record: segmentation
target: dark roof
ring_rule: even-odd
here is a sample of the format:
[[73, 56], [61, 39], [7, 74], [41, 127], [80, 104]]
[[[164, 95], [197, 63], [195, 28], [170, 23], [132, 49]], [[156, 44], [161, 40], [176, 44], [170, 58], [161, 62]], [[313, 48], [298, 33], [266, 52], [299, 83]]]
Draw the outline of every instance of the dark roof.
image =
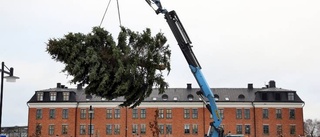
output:
[[[199, 88], [185, 89], [187, 88], [169, 88], [164, 91], [166, 92], [162, 94], [158, 94], [158, 89], [155, 88], [154, 90], [149, 97], [144, 100], [145, 101], [153, 101], [151, 102], [160, 101], [178, 101], [182, 102], [195, 101], [201, 101], [196, 93], [196, 92], [200, 90]], [[213, 88], [210, 90], [212, 90], [214, 94], [219, 96], [219, 100], [216, 100], [217, 102], [222, 101], [253, 101], [254, 97], [254, 93], [260, 89], [252, 89], [250, 90], [246, 88]], [[49, 88], [51, 89], [38, 90], [34, 95], [28, 102], [28, 103], [33, 102], [37, 102], [37, 93], [39, 92], [43, 92], [44, 94], [44, 98], [42, 102], [47, 102], [45, 101], [52, 102], [48, 100], [50, 96], [48, 92], [57, 92], [57, 101], [63, 102], [62, 99], [62, 93], [65, 92], [70, 92], [70, 98], [68, 102], [72, 101], [73, 102], [78, 101], [82, 102], [83, 101], [87, 101], [86, 99], [86, 95], [84, 89], [68, 88], [70, 89], [53, 88]], [[89, 101], [104, 101], [106, 100], [98, 96], [93, 95], [91, 100]], [[124, 97], [120, 97], [113, 100], [108, 100], [111, 101], [124, 101]], [[239, 96], [244, 96], [244, 98], [239, 98]]]
[[278, 88], [263, 88], [260, 90], [258, 91], [265, 92], [270, 92], [268, 91], [275, 92], [294, 92], [296, 91], [286, 89]]
[[[254, 101], [261, 102], [259, 101], [276, 102], [281, 102], [285, 101], [290, 102], [304, 102], [300, 98], [296, 93], [296, 91], [279, 88], [275, 87], [275, 82], [272, 82], [268, 89], [267, 87], [261, 88], [253, 88], [252, 84], [248, 84], [248, 88], [211, 88], [215, 97], [217, 102], [250, 102]], [[169, 88], [164, 91], [166, 92], [162, 94], [158, 94], [158, 88], [152, 89], [154, 90], [149, 97], [145, 98], [144, 102], [161, 102], [166, 101], [168, 102], [173, 101], [186, 102], [195, 101], [199, 102], [201, 101], [196, 93], [201, 88], [191, 88], [191, 85], [188, 85], [188, 88]], [[85, 96], [87, 96], [79, 84], [77, 88], [67, 88], [63, 86], [59, 83], [57, 83], [57, 87], [53, 88], [36, 91], [35, 95], [27, 103], [33, 102], [37, 102], [37, 92], [43, 92], [43, 102], [51, 102], [49, 93], [53, 91], [57, 93], [56, 102], [83, 102], [88, 101]], [[91, 101], [104, 101], [123, 102], [125, 98], [121, 97], [111, 100], [107, 100], [98, 96], [93, 95]], [[68, 101], [63, 101], [62, 96], [63, 92], [70, 92], [70, 97]], [[288, 100], [288, 93], [294, 93], [294, 100]], [[277, 93], [277, 95], [274, 94]]]

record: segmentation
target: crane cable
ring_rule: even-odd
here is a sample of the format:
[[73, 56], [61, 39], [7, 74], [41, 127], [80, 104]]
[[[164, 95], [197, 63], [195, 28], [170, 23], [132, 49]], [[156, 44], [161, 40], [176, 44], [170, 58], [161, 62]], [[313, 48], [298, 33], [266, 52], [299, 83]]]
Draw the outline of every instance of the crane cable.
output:
[[121, 22], [120, 11], [119, 4], [118, 0], [117, 0], [117, 4], [118, 14], [119, 19], [120, 27], [122, 26]]
[[[112, 0], [109, 0], [108, 4], [105, 11], [99, 26], [100, 28], [104, 20], [106, 14], [110, 5], [111, 1]], [[121, 20], [120, 13], [119, 4], [118, 0], [117, 0], [117, 4], [118, 14], [120, 26], [123, 26], [121, 24]]]

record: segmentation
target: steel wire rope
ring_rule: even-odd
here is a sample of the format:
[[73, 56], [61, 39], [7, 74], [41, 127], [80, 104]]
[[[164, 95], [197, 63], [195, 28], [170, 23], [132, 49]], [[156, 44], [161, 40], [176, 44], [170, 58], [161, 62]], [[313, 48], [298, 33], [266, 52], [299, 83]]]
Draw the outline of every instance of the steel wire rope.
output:
[[119, 4], [118, 0], [117, 1], [117, 3], [118, 15], [120, 27], [122, 26], [121, 22], [120, 11]]
[[108, 10], [109, 6], [111, 2], [111, 0], [109, 0], [108, 4], [105, 11], [99, 26], [100, 28], [102, 24], [106, 14]]
[[[108, 4], [105, 11], [99, 26], [100, 28], [102, 24], [103, 23], [104, 19], [110, 5], [111, 1], [112, 0], [109, 0]], [[119, 1], [117, 0], [117, 7], [118, 13], [119, 23], [121, 27], [122, 25], [121, 21], [120, 10]]]

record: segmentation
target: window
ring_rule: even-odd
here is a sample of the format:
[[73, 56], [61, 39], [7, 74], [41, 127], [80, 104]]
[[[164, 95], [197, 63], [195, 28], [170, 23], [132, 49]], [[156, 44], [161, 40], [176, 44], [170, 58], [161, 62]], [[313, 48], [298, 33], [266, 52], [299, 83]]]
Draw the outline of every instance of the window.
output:
[[[219, 114], [222, 120], [224, 117], [224, 109], [219, 109], [218, 112], [219, 110]], [[211, 116], [212, 118], [212, 115]]]
[[88, 125], [88, 129], [89, 133], [87, 134], [91, 135], [89, 134], [93, 135], [94, 133], [94, 125]]
[[236, 117], [237, 119], [241, 119], [242, 117], [242, 110], [240, 109], [236, 109]]
[[49, 134], [50, 135], [54, 135], [54, 125], [49, 125], [48, 135]]
[[68, 101], [69, 99], [69, 92], [63, 92], [63, 101]]
[[55, 117], [55, 109], [50, 109], [49, 112], [49, 117], [50, 119], [54, 119]]
[[50, 101], [56, 101], [56, 92], [50, 92]]
[[236, 133], [238, 134], [242, 134], [242, 125], [236, 125]]
[[132, 127], [132, 133], [134, 134], [138, 133], [138, 128], [137, 124], [133, 124]]
[[118, 124], [114, 125], [114, 133], [115, 135], [119, 135], [120, 133], [120, 126], [121, 125]]
[[112, 109], [108, 109], [106, 110], [107, 112], [106, 117], [107, 119], [111, 119], [112, 117]]
[[86, 118], [86, 109], [81, 109], [80, 112], [80, 118], [82, 119]]
[[84, 125], [80, 125], [80, 135], [82, 135], [86, 134], [86, 126]]
[[41, 119], [42, 117], [42, 109], [37, 109], [36, 112], [36, 119]]
[[290, 134], [292, 135], [296, 134], [296, 126], [294, 125], [290, 125]]
[[106, 133], [107, 135], [111, 135], [112, 133], [112, 125], [111, 124], [107, 124], [106, 127]]
[[250, 109], [244, 109], [244, 114], [245, 114], [244, 118], [246, 119], [250, 119]]
[[62, 125], [62, 134], [68, 134], [68, 125]]
[[178, 100], [178, 97], [173, 97], [173, 100], [176, 101]]
[[263, 133], [265, 134], [269, 134], [269, 125], [263, 125]]
[[217, 102], [219, 99], [219, 95], [215, 94], [214, 93], [214, 98]]
[[238, 97], [239, 100], [244, 100], [245, 98], [246, 97], [242, 94], [241, 93]]
[[185, 124], [184, 127], [184, 132], [185, 134], [189, 134], [190, 132], [190, 128], [189, 124]]
[[190, 109], [184, 109], [184, 118], [190, 118]]
[[115, 114], [114, 118], [119, 119], [120, 117], [120, 109], [115, 109]]
[[172, 110], [170, 109], [166, 109], [166, 117], [167, 119], [171, 119], [172, 117]]
[[268, 118], [268, 109], [263, 109], [263, 118]]
[[42, 126], [41, 124], [37, 123], [36, 125], [36, 129], [35, 134], [41, 134]]
[[282, 100], [281, 99], [280, 93], [275, 93], [275, 100], [280, 101], [278, 100]]
[[276, 109], [276, 117], [277, 119], [281, 119], [282, 117], [282, 110], [280, 109]]
[[163, 124], [159, 124], [159, 132], [160, 134], [164, 134], [164, 125]]
[[140, 129], [140, 134], [146, 134], [146, 125], [144, 124], [139, 125], [141, 126]]
[[295, 119], [295, 109], [289, 109], [289, 118], [291, 119]]
[[168, 95], [164, 94], [163, 96], [162, 94], [162, 98], [164, 101], [168, 100]]
[[262, 100], [268, 100], [267, 93], [261, 93], [262, 98], [261, 96]]
[[198, 109], [192, 109], [192, 117], [193, 119], [197, 119], [198, 117]]
[[277, 135], [280, 136], [282, 135], [282, 125], [277, 125]]
[[146, 109], [141, 109], [140, 112], [141, 110], [140, 116], [142, 119], [146, 118]]
[[245, 134], [250, 134], [250, 125], [245, 125]]
[[172, 125], [171, 124], [167, 124], [166, 127], [166, 134], [172, 134]]
[[293, 101], [294, 99], [294, 93], [288, 93], [288, 99], [289, 101]]
[[67, 119], [68, 117], [68, 109], [63, 109], [62, 112], [62, 117], [63, 119]]
[[195, 98], [194, 97], [192, 94], [189, 94], [187, 97], [188, 100], [191, 101]]
[[162, 119], [164, 118], [164, 109], [159, 109], [159, 112], [158, 110], [159, 117], [157, 118]]
[[43, 101], [43, 92], [37, 92], [37, 101]]
[[194, 134], [198, 134], [198, 125], [197, 124], [193, 124], [192, 133]]
[[138, 119], [138, 109], [132, 109], [132, 118], [136, 119], [137, 117]]

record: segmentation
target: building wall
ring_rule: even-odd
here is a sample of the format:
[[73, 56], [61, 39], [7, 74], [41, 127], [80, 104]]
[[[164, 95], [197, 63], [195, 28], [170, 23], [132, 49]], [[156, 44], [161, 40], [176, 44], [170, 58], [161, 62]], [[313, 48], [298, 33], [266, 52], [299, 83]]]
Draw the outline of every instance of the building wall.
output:
[[[170, 124], [172, 125], [172, 135], [168, 135], [171, 137], [192, 136], [202, 136], [207, 133], [209, 124], [212, 120], [209, 113], [206, 109], [200, 102], [154, 103], [151, 102], [142, 104], [138, 108], [138, 118], [132, 118], [132, 109], [120, 108], [120, 119], [114, 119], [114, 109], [119, 109], [116, 104], [108, 104], [108, 102], [104, 102], [100, 103], [92, 103], [94, 111], [94, 117], [91, 122], [94, 126], [94, 137], [99, 134], [99, 137], [108, 136], [126, 136], [130, 137], [139, 135], [132, 133], [132, 124], [138, 124], [138, 134], [141, 136], [150, 137], [152, 134], [148, 123], [154, 121], [154, 116], [157, 109], [164, 109], [164, 118], [158, 119], [158, 123], [163, 125]], [[245, 134], [245, 125], [250, 125], [250, 134], [246, 136], [254, 136], [255, 132], [257, 137], [264, 136], [268, 136], [272, 137], [277, 136], [276, 125], [281, 123], [283, 130], [283, 135], [295, 137], [293, 136], [303, 135], [303, 111], [301, 105], [290, 106], [275, 104], [267, 105], [267, 107], [259, 106], [255, 106], [255, 108], [249, 103], [234, 102], [228, 105], [218, 103], [218, 108], [224, 110], [224, 118], [222, 124], [225, 130], [225, 133], [237, 134], [236, 129], [237, 125], [242, 125], [242, 134]], [[42, 103], [29, 104], [29, 109], [28, 130], [29, 136], [35, 133], [37, 123], [40, 123], [42, 127], [41, 133], [42, 137], [48, 137], [49, 125], [55, 125], [54, 135], [74, 137], [88, 137], [88, 126], [90, 122], [90, 118], [88, 116], [89, 103], [66, 105], [51, 103], [40, 105]], [[120, 124], [120, 135], [106, 135], [106, 124]], [[68, 119], [62, 119], [62, 110], [67, 108], [69, 109], [69, 114]], [[49, 110], [56, 108], [56, 116], [53, 120], [49, 118]], [[112, 119], [106, 119], [106, 111], [108, 108], [112, 108]], [[42, 109], [42, 119], [36, 119], [36, 109]], [[262, 113], [263, 109], [268, 109], [269, 113], [268, 119], [262, 118]], [[146, 134], [140, 134], [140, 124], [146, 124]], [[80, 135], [80, 125], [86, 125], [86, 135]], [[282, 118], [277, 120], [276, 116], [276, 109], [282, 109]], [[289, 116], [289, 109], [295, 109], [295, 118], [290, 120]], [[190, 124], [190, 134], [184, 134], [184, 128], [185, 124]], [[62, 125], [68, 125], [68, 134], [62, 135]], [[250, 119], [245, 119], [244, 109], [250, 109]], [[146, 109], [146, 118], [140, 118], [140, 109]], [[172, 118], [166, 118], [166, 109], [172, 109]], [[198, 127], [198, 134], [192, 134], [192, 127], [195, 123]], [[269, 125], [269, 134], [263, 134], [263, 125]], [[295, 125], [296, 132], [294, 135], [290, 135], [290, 125]], [[198, 113], [198, 118], [192, 118], [192, 109], [197, 109]], [[86, 118], [81, 118], [80, 113], [81, 109], [86, 109]], [[184, 118], [184, 109], [189, 109], [190, 118]], [[242, 115], [241, 119], [236, 117], [237, 108], [241, 110]], [[113, 126], [112, 132], [114, 132], [114, 128]], [[164, 127], [164, 132], [167, 130]]]

